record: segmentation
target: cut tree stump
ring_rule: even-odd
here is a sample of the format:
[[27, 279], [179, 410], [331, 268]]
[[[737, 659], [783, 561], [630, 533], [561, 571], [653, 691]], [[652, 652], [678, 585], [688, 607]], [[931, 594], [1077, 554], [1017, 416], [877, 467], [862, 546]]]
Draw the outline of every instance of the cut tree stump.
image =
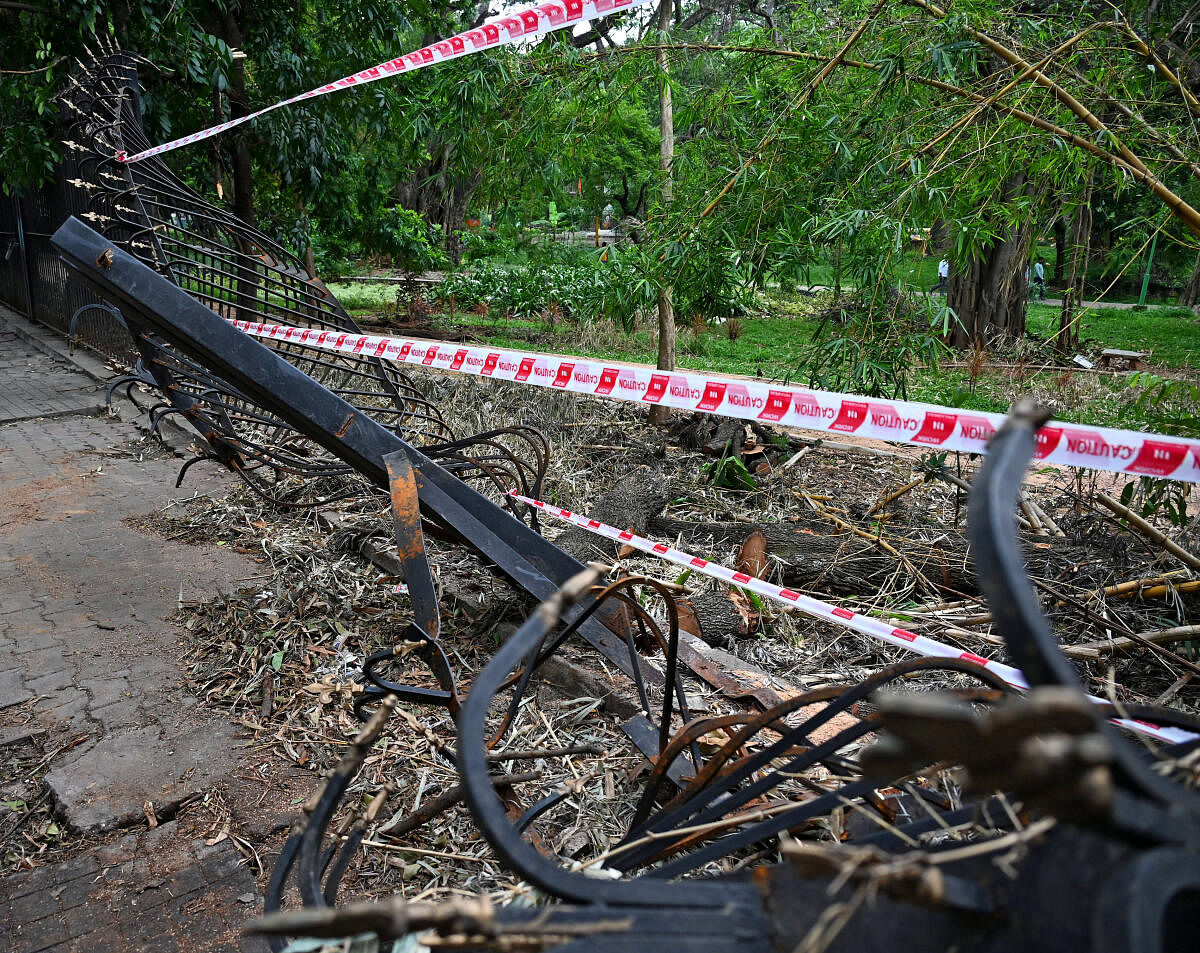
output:
[[[661, 512], [670, 499], [670, 484], [664, 477], [648, 468], [641, 468], [632, 472], [619, 486], [604, 494], [594, 505], [589, 507], [587, 515], [602, 522], [624, 529], [631, 528], [639, 534], [644, 534], [651, 517]], [[584, 562], [591, 560], [611, 561], [617, 557], [617, 546], [615, 542], [578, 527], [569, 527], [553, 540], [556, 545], [572, 556]]]

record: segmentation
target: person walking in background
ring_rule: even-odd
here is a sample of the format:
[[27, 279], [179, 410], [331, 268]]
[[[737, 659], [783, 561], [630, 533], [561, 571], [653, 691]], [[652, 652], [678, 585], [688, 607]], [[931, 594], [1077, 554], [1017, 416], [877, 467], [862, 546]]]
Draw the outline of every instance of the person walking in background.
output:
[[1045, 265], [1044, 258], [1039, 256], [1032, 269], [1033, 283], [1036, 286], [1039, 299], [1045, 298], [1046, 293], [1045, 280]]
[[949, 264], [948, 259], [942, 258], [938, 265], [938, 284], [932, 291], [939, 293], [945, 293], [946, 286], [949, 274]]

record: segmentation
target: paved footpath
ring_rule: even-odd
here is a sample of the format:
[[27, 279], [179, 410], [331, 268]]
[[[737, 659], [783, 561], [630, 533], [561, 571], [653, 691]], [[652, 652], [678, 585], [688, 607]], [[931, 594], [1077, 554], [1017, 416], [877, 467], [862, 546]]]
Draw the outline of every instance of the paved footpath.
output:
[[[222, 491], [229, 478], [208, 468], [195, 468], [183, 489], [173, 487], [180, 461], [127, 424], [99, 414], [104, 387], [67, 360], [13, 330], [22, 324], [0, 309], [0, 764], [48, 762], [17, 791], [0, 790], [0, 801], [51, 799], [57, 822], [69, 831], [66, 844], [34, 870], [0, 876], [0, 950], [16, 953], [261, 950], [263, 943], [239, 936], [240, 923], [262, 908], [254, 877], [229, 837], [203, 837], [195, 823], [169, 820], [180, 803], [221, 788], [239, 766], [235, 728], [224, 715], [205, 710], [184, 680], [180, 630], [165, 621], [179, 603], [243, 585], [262, 568], [225, 548], [184, 545], [137, 532], [137, 520], [197, 492]], [[22, 835], [19, 816], [0, 805], [0, 859]]]

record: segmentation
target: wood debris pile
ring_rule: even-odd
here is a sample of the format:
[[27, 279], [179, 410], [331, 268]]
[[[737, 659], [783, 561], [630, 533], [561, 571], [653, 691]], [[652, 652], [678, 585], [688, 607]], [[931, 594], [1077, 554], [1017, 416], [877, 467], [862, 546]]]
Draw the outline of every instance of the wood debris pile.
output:
[[[730, 566], [749, 552], [764, 578], [895, 622], [983, 656], [1005, 657], [974, 583], [963, 530], [964, 494], [974, 462], [873, 447], [829, 446], [797, 434], [729, 428], [724, 422], [681, 418], [668, 430], [648, 428], [632, 408], [491, 382], [438, 378], [430, 393], [456, 428], [482, 430], [497, 419], [539, 427], [555, 448], [544, 498], [603, 519], [623, 519], [642, 533]], [[182, 513], [164, 514], [159, 530], [179, 537], [222, 541], [261, 559], [264, 575], [249, 588], [215, 601], [181, 607], [180, 618], [192, 634], [188, 676], [209, 703], [230, 709], [263, 747], [315, 774], [331, 770], [359, 726], [351, 707], [363, 658], [390, 643], [411, 617], [399, 580], [388, 571], [388, 500], [364, 488], [327, 511], [284, 510], [239, 489], [224, 500], [197, 499]], [[1195, 714], [1200, 708], [1195, 568], [1094, 500], [1121, 491], [1095, 475], [1056, 471], [1034, 475], [1023, 511], [1028, 565], [1057, 634], [1092, 692], [1115, 702], [1164, 703]], [[526, 891], [494, 858], [456, 796], [453, 722], [443, 710], [401, 706], [343, 800], [345, 823], [367, 816], [360, 857], [341, 890], [345, 899], [400, 894], [412, 900], [485, 892], [500, 900]], [[625, 827], [646, 765], [620, 730], [633, 686], [582, 643], [572, 646], [529, 695], [501, 748], [524, 756], [496, 761], [510, 782], [504, 795], [515, 818], [546, 792], [567, 790], [570, 794], [530, 829], [539, 847], [568, 861], [597, 861]], [[573, 555], [619, 560], [622, 570], [670, 582], [707, 612], [706, 639], [795, 690], [857, 682], [907, 655], [844, 630], [735, 593], [636, 553], [615, 553], [581, 531], [543, 524], [543, 531]], [[443, 641], [464, 687], [532, 607], [464, 548], [430, 538], [429, 557], [442, 597]], [[709, 716], [743, 708], [698, 679], [690, 679], [695, 711]], [[737, 458], [752, 479], [740, 488], [720, 487], [715, 462]], [[912, 692], [954, 686], [956, 676], [940, 672], [905, 683]], [[416, 662], [394, 676], [433, 685]], [[1196, 542], [1190, 529], [1173, 537], [1185, 552]], [[806, 836], [835, 838], [827, 823]], [[721, 427], [736, 436], [713, 448]], [[716, 615], [718, 604], [730, 607], [727, 626]], [[724, 870], [747, 858], [725, 858]]]

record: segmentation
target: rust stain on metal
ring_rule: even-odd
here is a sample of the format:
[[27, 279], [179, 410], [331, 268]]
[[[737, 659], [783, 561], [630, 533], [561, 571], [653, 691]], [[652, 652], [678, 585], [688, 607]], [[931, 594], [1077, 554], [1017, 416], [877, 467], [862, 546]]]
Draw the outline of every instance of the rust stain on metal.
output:
[[396, 528], [396, 542], [398, 555], [403, 559], [422, 557], [424, 550], [418, 494], [411, 462], [406, 457], [399, 460], [389, 459], [387, 464], [393, 511]]
[[339, 437], [344, 437], [356, 418], [356, 414], [352, 412], [353, 413], [348, 414], [341, 426], [335, 433]]

